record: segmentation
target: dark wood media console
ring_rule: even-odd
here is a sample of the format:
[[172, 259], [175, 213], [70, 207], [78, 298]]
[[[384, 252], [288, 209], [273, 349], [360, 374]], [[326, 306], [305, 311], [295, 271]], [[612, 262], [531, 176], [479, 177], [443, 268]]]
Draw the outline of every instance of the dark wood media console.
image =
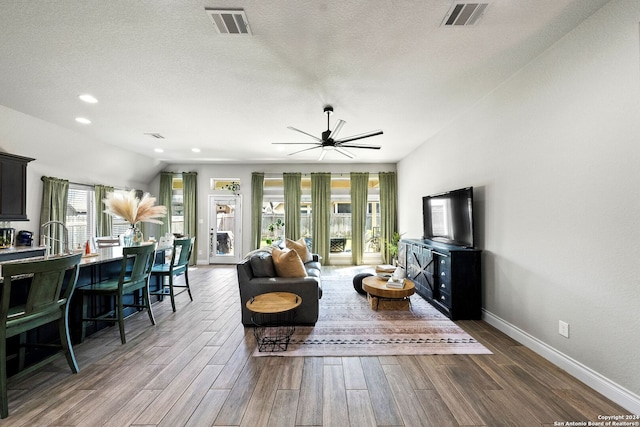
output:
[[440, 311], [452, 320], [469, 320], [481, 318], [481, 250], [419, 239], [402, 239], [399, 243], [398, 262], [406, 271], [407, 277], [414, 281], [416, 292], [428, 301]]

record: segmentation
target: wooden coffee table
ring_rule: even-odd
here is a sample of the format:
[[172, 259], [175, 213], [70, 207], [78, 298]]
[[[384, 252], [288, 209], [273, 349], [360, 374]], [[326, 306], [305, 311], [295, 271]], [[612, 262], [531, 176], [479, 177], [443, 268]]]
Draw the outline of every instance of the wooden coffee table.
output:
[[246, 306], [252, 313], [251, 319], [254, 324], [254, 333], [258, 346], [258, 351], [286, 351], [291, 336], [295, 330], [293, 322], [295, 315], [295, 309], [302, 303], [302, 298], [294, 293], [284, 292], [271, 292], [258, 295], [247, 301]]
[[376, 310], [380, 309], [409, 310], [409, 297], [415, 293], [415, 286], [414, 282], [408, 279], [404, 279], [404, 287], [401, 289], [390, 288], [386, 286], [388, 279], [384, 279], [377, 276], [371, 276], [363, 279], [362, 284], [363, 290], [367, 292], [372, 308]]

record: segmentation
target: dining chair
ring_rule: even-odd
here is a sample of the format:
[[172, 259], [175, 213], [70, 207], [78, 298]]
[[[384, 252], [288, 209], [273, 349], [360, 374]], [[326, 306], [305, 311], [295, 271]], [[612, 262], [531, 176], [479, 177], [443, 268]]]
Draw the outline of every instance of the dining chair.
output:
[[[82, 339], [84, 339], [86, 332], [86, 322], [93, 321], [101, 321], [118, 324], [122, 344], [126, 343], [124, 323], [124, 307], [134, 307], [138, 309], [146, 308], [151, 324], [156, 325], [150, 302], [149, 293], [149, 282], [151, 270], [155, 260], [156, 242], [137, 246], [123, 247], [123, 255], [119, 277], [115, 279], [110, 279], [78, 287], [83, 296]], [[88, 299], [97, 296], [109, 296], [114, 300], [113, 308], [106, 312], [95, 317], [89, 317], [88, 312], [89, 303]], [[142, 290], [142, 304], [138, 304], [134, 295], [134, 303], [125, 303], [125, 296], [129, 294]]]
[[[34, 261], [6, 263], [1, 266], [3, 281], [1, 286], [0, 319], [0, 388], [1, 399], [0, 406], [0, 417], [5, 419], [8, 415], [7, 369], [7, 338], [20, 335], [20, 342], [24, 344], [27, 331], [57, 321], [60, 339], [60, 346], [73, 373], [77, 373], [79, 369], [74, 354], [69, 332], [69, 304], [76, 284], [82, 253]], [[20, 376], [32, 371], [50, 362], [59, 352], [24, 369], [25, 353], [25, 346], [20, 346], [18, 357]], [[50, 343], [29, 344], [29, 345], [50, 347]]]
[[[193, 248], [195, 238], [183, 238], [174, 240], [170, 263], [158, 264], [154, 265], [151, 273], [152, 277], [155, 277], [160, 280], [160, 286], [158, 291], [149, 292], [152, 295], [159, 295], [161, 300], [166, 295], [170, 296], [172, 308], [174, 312], [176, 311], [175, 300], [175, 296], [187, 291], [192, 302], [193, 300], [190, 290], [188, 276], [188, 264]], [[174, 283], [174, 277], [178, 276], [184, 274], [185, 285], [178, 285]], [[181, 291], [174, 294], [174, 288], [185, 288]]]

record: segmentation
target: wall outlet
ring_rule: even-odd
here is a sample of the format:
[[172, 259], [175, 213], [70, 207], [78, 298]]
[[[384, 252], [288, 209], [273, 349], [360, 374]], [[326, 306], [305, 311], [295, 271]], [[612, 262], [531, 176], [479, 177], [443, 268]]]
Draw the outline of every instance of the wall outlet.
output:
[[563, 321], [559, 320], [559, 331], [558, 329], [559, 334], [567, 338], [569, 338], [569, 324]]

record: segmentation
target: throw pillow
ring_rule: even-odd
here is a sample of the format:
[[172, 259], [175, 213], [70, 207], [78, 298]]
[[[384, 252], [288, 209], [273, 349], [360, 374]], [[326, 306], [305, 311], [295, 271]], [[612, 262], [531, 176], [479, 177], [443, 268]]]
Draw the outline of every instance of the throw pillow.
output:
[[295, 251], [299, 256], [303, 263], [305, 263], [313, 260], [312, 255], [309, 250], [303, 237], [297, 241], [292, 240], [287, 238], [286, 241], [286, 246], [287, 248]]
[[306, 277], [306, 271], [302, 262], [302, 261], [296, 252], [292, 250], [281, 250], [277, 248], [273, 248], [272, 255], [273, 262], [277, 276], [282, 277], [289, 277], [291, 278]]
[[254, 277], [276, 277], [274, 266], [271, 254], [268, 252], [258, 252], [250, 257], [250, 263], [253, 273]]

